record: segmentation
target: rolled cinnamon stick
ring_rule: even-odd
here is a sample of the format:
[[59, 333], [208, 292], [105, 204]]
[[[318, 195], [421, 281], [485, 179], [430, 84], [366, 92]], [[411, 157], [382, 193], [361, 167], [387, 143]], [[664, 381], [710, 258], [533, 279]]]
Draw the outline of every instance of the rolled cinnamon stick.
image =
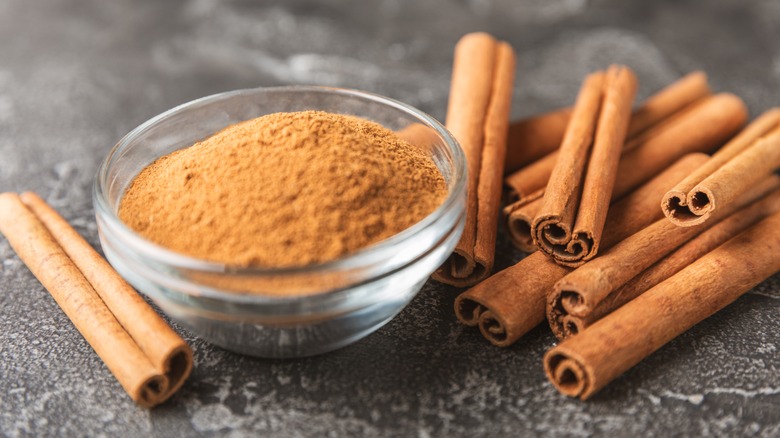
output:
[[508, 123], [514, 78], [515, 55], [511, 47], [505, 42], [499, 42], [489, 35], [482, 33], [465, 35], [456, 46], [451, 89], [447, 118], [447, 127], [462, 146], [466, 156], [468, 171], [466, 223], [462, 237], [451, 256], [432, 276], [435, 280], [460, 287], [472, 285], [487, 277], [493, 268], [498, 217], [500, 205]]
[[732, 93], [720, 93], [696, 103], [690, 108], [660, 123], [632, 141], [638, 144], [629, 146], [630, 150], [621, 157], [616, 179], [618, 191], [617, 199], [637, 187], [645, 181], [686, 154], [700, 152], [708, 153], [730, 139], [746, 123], [748, 116], [748, 110], [742, 99]]
[[747, 196], [719, 210], [709, 222], [700, 226], [681, 229], [663, 218], [635, 233], [604, 252], [601, 256], [587, 263], [559, 280], [548, 293], [547, 308], [548, 321], [555, 335], [559, 338], [565, 337], [572, 327], [566, 327], [565, 316], [586, 317], [604, 300], [619, 288], [691, 239], [709, 228], [722, 219], [743, 208], [780, 187], [780, 182], [777, 177], [773, 177], [751, 190]]
[[545, 156], [559, 147], [571, 115], [571, 108], [567, 107], [517, 121], [510, 124], [507, 139], [507, 149], [504, 173], [509, 173], [519, 169]]
[[681, 270], [696, 260], [761, 220], [773, 214], [780, 212], [780, 190], [776, 190], [742, 210], [736, 212], [688, 242], [663, 259], [610, 294], [597, 305], [589, 314], [581, 316], [567, 315], [563, 317], [563, 337], [567, 338], [581, 332], [605, 316]]
[[[655, 175], [685, 154], [695, 152], [709, 152], [727, 140], [743, 125], [747, 118], [747, 108], [740, 98], [730, 93], [722, 93], [705, 99], [673, 117], [667, 122], [662, 122], [632, 142], [638, 143], [620, 158], [612, 200], [618, 199]], [[521, 203], [510, 204], [504, 208], [504, 216], [510, 239], [515, 246], [527, 252], [535, 250], [530, 232], [532, 218], [536, 216], [541, 206], [542, 191], [535, 200], [525, 204]]]
[[504, 207], [503, 214], [506, 229], [511, 243], [519, 249], [528, 253], [534, 252], [538, 249], [533, 240], [531, 233], [531, 224], [538, 213], [542, 203], [544, 194], [544, 188], [538, 191]]
[[20, 197], [11, 193], [2, 193], [0, 197], [0, 233], [4, 234], [18, 255], [46, 288], [135, 402], [144, 407], [152, 407], [166, 400], [182, 385], [192, 369], [192, 352], [185, 342], [168, 327], [164, 322], [68, 224], [36, 195], [27, 192]]
[[534, 193], [541, 191], [543, 192], [546, 185], [558, 159], [558, 151], [556, 150], [507, 176], [504, 180], [504, 184], [507, 189], [507, 203], [514, 203], [520, 201], [527, 202], [529, 196]]
[[[638, 109], [633, 112], [628, 126], [626, 143], [623, 149], [623, 154], [644, 142], [641, 137], [648, 131], [682, 112], [711, 94], [705, 73], [697, 71], [689, 74], [659, 91], [647, 99]], [[519, 156], [522, 150], [520, 144], [536, 152], [539, 145], [556, 137], [560, 144], [566, 127], [564, 123], [555, 124], [548, 121], [554, 114], [558, 114], [558, 121], [564, 113], [568, 122], [571, 110], [567, 109], [521, 121], [511, 125], [508, 139], [507, 160], [511, 160], [513, 155]], [[509, 191], [508, 198], [510, 203], [525, 199], [529, 195], [545, 187], [557, 160], [557, 144], [549, 153], [507, 176], [504, 182]], [[537, 130], [546, 129], [545, 135], [535, 133]], [[525, 128], [513, 131], [516, 126]], [[527, 138], [517, 137], [526, 134]], [[554, 133], [553, 129], [561, 129]]]
[[711, 94], [706, 74], [701, 71], [694, 71], [679, 79], [650, 97], [632, 114], [629, 131], [632, 137], [637, 137], [647, 130], [656, 126], [661, 122], [668, 119], [670, 115], [676, 114], [685, 108]]
[[699, 224], [707, 220], [714, 210], [733, 201], [744, 194], [747, 189], [765, 177], [780, 166], [780, 107], [766, 112], [747, 127], [731, 141], [716, 153], [711, 161], [696, 171], [666, 194], [662, 201], [662, 209], [671, 222], [679, 226], [690, 226]]
[[537, 247], [558, 262], [567, 266], [576, 266], [592, 258], [598, 251], [615, 180], [618, 164], [630, 117], [631, 106], [636, 92], [636, 77], [629, 68], [612, 65], [605, 73], [590, 74], [583, 84], [562, 144], [559, 156], [548, 183], [540, 210], [531, 227], [531, 233]]
[[[539, 251], [530, 255], [513, 266], [501, 271], [461, 294], [455, 299], [455, 314], [462, 323], [472, 326], [478, 325], [483, 335], [493, 344], [499, 346], [508, 346], [545, 319], [545, 304], [547, 292], [555, 282], [572, 270], [555, 263]], [[606, 236], [604, 244], [608, 247], [656, 220], [662, 215], [653, 201], [653, 196], [664, 191], [708, 159], [705, 154], [691, 154], [684, 157], [653, 179], [623, 199], [610, 210], [608, 223], [613, 232]]]
[[547, 352], [544, 358], [544, 365], [548, 377], [556, 388], [565, 395], [586, 399], [668, 342], [732, 302], [759, 283], [780, 270], [780, 212], [757, 224], [699, 259], [687, 267], [594, 324], [576, 336], [567, 339]]

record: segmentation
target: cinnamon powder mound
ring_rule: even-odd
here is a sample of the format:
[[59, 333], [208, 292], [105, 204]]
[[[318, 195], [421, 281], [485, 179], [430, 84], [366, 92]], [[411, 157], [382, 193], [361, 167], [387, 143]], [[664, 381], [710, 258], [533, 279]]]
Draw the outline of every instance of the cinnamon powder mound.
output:
[[386, 128], [360, 118], [315, 111], [272, 114], [230, 126], [209, 138], [159, 159], [143, 170], [129, 186], [120, 204], [119, 217], [130, 227], [151, 241], [177, 252], [198, 258], [237, 266], [288, 267], [331, 261], [394, 235], [421, 220], [443, 202], [447, 189], [442, 175], [430, 157]]

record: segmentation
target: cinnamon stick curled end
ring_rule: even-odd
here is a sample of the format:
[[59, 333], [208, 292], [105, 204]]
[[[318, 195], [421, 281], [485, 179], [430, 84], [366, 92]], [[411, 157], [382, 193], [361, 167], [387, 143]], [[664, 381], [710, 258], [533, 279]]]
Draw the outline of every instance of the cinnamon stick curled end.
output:
[[585, 231], [572, 232], [569, 226], [562, 219], [562, 217], [555, 215], [541, 217], [537, 217], [534, 221], [533, 228], [537, 229], [534, 236], [537, 246], [542, 249], [545, 253], [549, 254], [557, 261], [562, 264], [566, 264], [582, 262], [592, 257], [595, 253], [597, 249], [593, 234]]
[[588, 398], [592, 393], [591, 384], [592, 378], [592, 371], [582, 364], [584, 363], [572, 355], [559, 348], [555, 348], [547, 352], [544, 359], [544, 365], [545, 371], [549, 379], [558, 390], [563, 394], [572, 397], [578, 397], [584, 400]]
[[571, 316], [573, 315], [567, 315], [563, 317], [562, 322], [563, 337], [564, 339], [578, 334], [588, 326], [585, 325], [591, 323], [582, 318]]
[[727, 206], [746, 194], [749, 188], [780, 166], [780, 109], [776, 108], [764, 113], [718, 151], [706, 165], [698, 169], [666, 193], [662, 201], [662, 209], [667, 218], [677, 226], [686, 227], [698, 225], [709, 219], [714, 211]]
[[478, 327], [485, 337], [496, 346], [507, 346], [507, 333], [502, 322], [493, 313], [490, 309], [489, 304], [481, 302], [478, 296], [467, 292], [457, 296], [454, 305], [455, 314], [459, 322], [471, 327]]
[[533, 242], [533, 238], [531, 236], [531, 223], [533, 219], [518, 213], [508, 217], [507, 222], [507, 227], [512, 243], [519, 249], [528, 253], [536, 251], [537, 249]]
[[516, 247], [525, 252], [530, 253], [537, 250], [531, 234], [532, 223], [538, 211], [542, 201], [543, 192], [540, 192], [526, 201], [518, 201], [505, 207], [503, 213], [505, 226], [511, 241]]
[[496, 314], [489, 310], [487, 310], [480, 315], [479, 323], [478, 323], [481, 334], [490, 342], [494, 345], [500, 347], [507, 347], [513, 343], [521, 335], [513, 336], [508, 329], [510, 328], [502, 318], [500, 314]]
[[666, 216], [674, 223], [679, 226], [693, 226], [698, 225], [706, 221], [715, 207], [714, 200], [711, 194], [705, 189], [693, 191], [689, 194], [674, 190], [667, 193], [662, 203], [662, 208]]
[[455, 314], [458, 320], [465, 325], [473, 327], [478, 325], [481, 314], [487, 309], [479, 302], [469, 298], [465, 294], [461, 294], [455, 299], [454, 306]]
[[562, 339], [578, 333], [582, 327], [579, 318], [587, 316], [592, 312], [593, 306], [587, 301], [587, 295], [578, 290], [574, 284], [560, 284], [564, 281], [562, 280], [555, 285], [555, 293], [548, 293], [547, 315], [550, 326], [553, 332], [557, 338]]
[[475, 295], [471, 295], [467, 292], [458, 296], [455, 301], [455, 313], [458, 320], [465, 325], [473, 327], [477, 326], [484, 337], [494, 345], [500, 347], [505, 347], [511, 345], [516, 339], [508, 331], [509, 326], [503, 320], [501, 314], [494, 314], [487, 303], [482, 303]]
[[154, 375], [141, 385], [134, 394], [130, 394], [131, 398], [142, 407], [150, 408], [158, 405], [164, 402], [180, 389], [183, 384], [192, 371], [193, 363], [193, 354], [191, 349], [187, 345], [184, 345], [171, 352], [164, 362], [164, 370], [162, 374]]
[[466, 287], [477, 283], [487, 278], [492, 267], [492, 263], [488, 264], [488, 260], [479, 260], [472, 254], [462, 249], [456, 248], [450, 256], [440, 268], [434, 273], [433, 277], [438, 281], [458, 287]]

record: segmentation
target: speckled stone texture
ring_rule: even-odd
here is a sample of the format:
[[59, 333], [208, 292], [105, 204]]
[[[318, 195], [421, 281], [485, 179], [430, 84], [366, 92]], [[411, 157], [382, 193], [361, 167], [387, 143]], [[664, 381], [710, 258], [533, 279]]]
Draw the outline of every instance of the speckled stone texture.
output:
[[[780, 101], [780, 2], [769, 0], [624, 2], [575, 0], [295, 1], [248, 2], [207, 0], [154, 2], [2, 0], [0, 8], [0, 191], [34, 190], [42, 195], [96, 246], [97, 238], [91, 203], [91, 181], [99, 163], [120, 136], [147, 119], [178, 104], [219, 91], [284, 84], [320, 84], [364, 89], [405, 101], [443, 120], [446, 108], [453, 45], [464, 32], [486, 29], [511, 42], [518, 51], [518, 79], [513, 111], [516, 118], [572, 102], [583, 74], [612, 62], [628, 63], [639, 74], [641, 97], [693, 69], [706, 69], [715, 89], [735, 92], [746, 100], [753, 116]], [[606, 435], [780, 435], [780, 275], [775, 275], [729, 307], [668, 344], [590, 400], [582, 403], [559, 395], [544, 376], [540, 357], [556, 341], [547, 327], [539, 327], [511, 348], [499, 349], [488, 344], [476, 331], [456, 323], [451, 307], [457, 290], [429, 282], [410, 306], [384, 328], [356, 344], [330, 354], [302, 360], [275, 361], [239, 356], [214, 347], [184, 332], [195, 351], [196, 367], [189, 381], [171, 401], [149, 412], [136, 407], [38, 282], [0, 238], [0, 436], [325, 436]], [[503, 268], [521, 257], [502, 238], [498, 263]]]

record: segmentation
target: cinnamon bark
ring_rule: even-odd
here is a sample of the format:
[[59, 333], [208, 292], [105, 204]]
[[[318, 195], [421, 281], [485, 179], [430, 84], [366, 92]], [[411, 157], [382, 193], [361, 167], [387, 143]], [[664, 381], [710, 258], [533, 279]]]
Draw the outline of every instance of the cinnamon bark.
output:
[[558, 390], [565, 395], [586, 399], [668, 342], [732, 302], [759, 283], [780, 270], [780, 212], [764, 220], [724, 244], [591, 326], [578, 335], [567, 339], [546, 353], [544, 363], [547, 376]]
[[644, 104], [633, 113], [629, 131], [633, 137], [638, 136], [649, 129], [656, 126], [661, 122], [668, 119], [670, 115], [677, 113], [690, 105], [711, 94], [706, 74], [701, 71], [694, 71], [674, 82], [647, 99]]
[[[622, 154], [644, 142], [642, 136], [649, 130], [679, 114], [693, 105], [711, 95], [706, 76], [703, 72], [693, 72], [664, 88], [650, 97], [632, 114], [627, 133], [627, 140]], [[520, 155], [520, 145], [536, 150], [535, 146], [554, 138], [561, 142], [566, 127], [565, 123], [555, 124], [547, 121], [555, 114], [559, 114], [556, 120], [563, 118], [560, 114], [565, 114], [567, 123], [570, 116], [570, 108], [558, 112], [545, 114], [536, 118], [524, 120], [511, 125], [508, 139], [507, 160]], [[509, 190], [508, 199], [510, 203], [525, 199], [529, 195], [545, 187], [557, 160], [558, 153], [556, 144], [549, 153], [507, 176], [504, 182]], [[515, 126], [525, 127], [519, 132], [512, 132]], [[546, 129], [544, 137], [535, 131]], [[525, 133], [527, 138], [517, 137]], [[560, 128], [559, 132], [553, 131]]]
[[558, 149], [571, 115], [571, 107], [567, 107], [517, 121], [510, 124], [507, 139], [507, 150], [505, 164], [505, 173], [513, 172], [541, 158]]
[[618, 164], [628, 125], [631, 107], [636, 90], [636, 76], [627, 67], [612, 66], [604, 73], [590, 74], [583, 84], [562, 144], [559, 157], [548, 183], [540, 210], [530, 228], [536, 246], [560, 264], [573, 267], [580, 265], [594, 256], [598, 251], [615, 180]]
[[27, 192], [20, 197], [12, 193], [2, 193], [0, 197], [0, 233], [4, 234], [18, 255], [45, 287], [135, 402], [144, 407], [152, 407], [166, 400], [182, 385], [192, 369], [192, 353], [189, 347], [118, 275], [58, 214], [36, 195]]
[[[665, 122], [660, 123], [632, 142], [636, 143], [632, 150], [624, 154], [621, 158], [613, 191], [613, 200], [619, 198], [661, 171], [685, 154], [695, 152], [709, 152], [727, 140], [743, 125], [747, 118], [747, 109], [742, 100], [733, 94], [722, 93], [705, 99]], [[543, 192], [539, 192], [533, 201], [515, 203], [504, 207], [504, 216], [511, 241], [520, 249], [529, 252], [535, 250], [530, 232], [532, 219], [537, 215], [541, 206], [540, 198]]]
[[558, 156], [558, 151], [556, 150], [511, 174], [504, 179], [504, 184], [507, 189], [507, 203], [514, 203], [520, 201], [527, 201], [530, 194], [540, 191], [543, 191], [557, 162]]
[[775, 108], [764, 113], [715, 154], [710, 162], [696, 171], [666, 194], [662, 201], [663, 211], [672, 223], [682, 227], [696, 225], [706, 221], [715, 210], [732, 202], [744, 194], [747, 189], [768, 175], [780, 166], [780, 108]]
[[503, 211], [503, 215], [510, 240], [518, 249], [528, 253], [534, 252], [538, 249], [533, 240], [531, 233], [531, 225], [539, 210], [543, 201], [544, 189], [541, 189], [536, 192], [527, 196], [524, 200], [517, 201], [504, 207]]
[[681, 229], [663, 218], [628, 237], [605, 252], [599, 257], [585, 264], [558, 281], [548, 293], [547, 310], [547, 317], [554, 334], [559, 338], [565, 337], [572, 327], [566, 327], [566, 316], [585, 317], [591, 314], [596, 307], [619, 288], [691, 239], [703, 232], [724, 218], [745, 207], [780, 187], [780, 182], [776, 176], [752, 189], [746, 197], [719, 210], [708, 223], [695, 227]]
[[451, 256], [433, 275], [434, 280], [461, 287], [472, 285], [487, 277], [493, 268], [498, 216], [500, 204], [508, 122], [514, 79], [515, 56], [511, 47], [505, 42], [499, 42], [489, 35], [482, 33], [475, 33], [464, 36], [456, 47], [447, 119], [447, 126], [461, 145], [465, 153], [468, 167], [468, 174], [466, 222], [462, 237]]
[[[539, 251], [530, 255], [513, 266], [497, 273], [458, 296], [455, 301], [455, 314], [462, 323], [472, 326], [478, 325], [483, 335], [493, 344], [499, 346], [508, 346], [545, 319], [545, 305], [547, 293], [554, 283], [572, 270], [555, 263]], [[608, 222], [611, 231], [605, 238], [604, 246], [608, 247], [663, 216], [652, 197], [663, 192], [709, 158], [703, 154], [691, 154], [684, 157], [653, 179], [623, 199], [610, 210]]]
[[701, 257], [761, 220], [780, 211], [780, 191], [776, 190], [743, 210], [734, 213], [688, 242], [663, 259], [610, 294], [604, 299], [589, 313], [583, 316], [566, 315], [563, 319], [563, 334], [564, 338], [575, 335], [610, 313], [681, 270]]

